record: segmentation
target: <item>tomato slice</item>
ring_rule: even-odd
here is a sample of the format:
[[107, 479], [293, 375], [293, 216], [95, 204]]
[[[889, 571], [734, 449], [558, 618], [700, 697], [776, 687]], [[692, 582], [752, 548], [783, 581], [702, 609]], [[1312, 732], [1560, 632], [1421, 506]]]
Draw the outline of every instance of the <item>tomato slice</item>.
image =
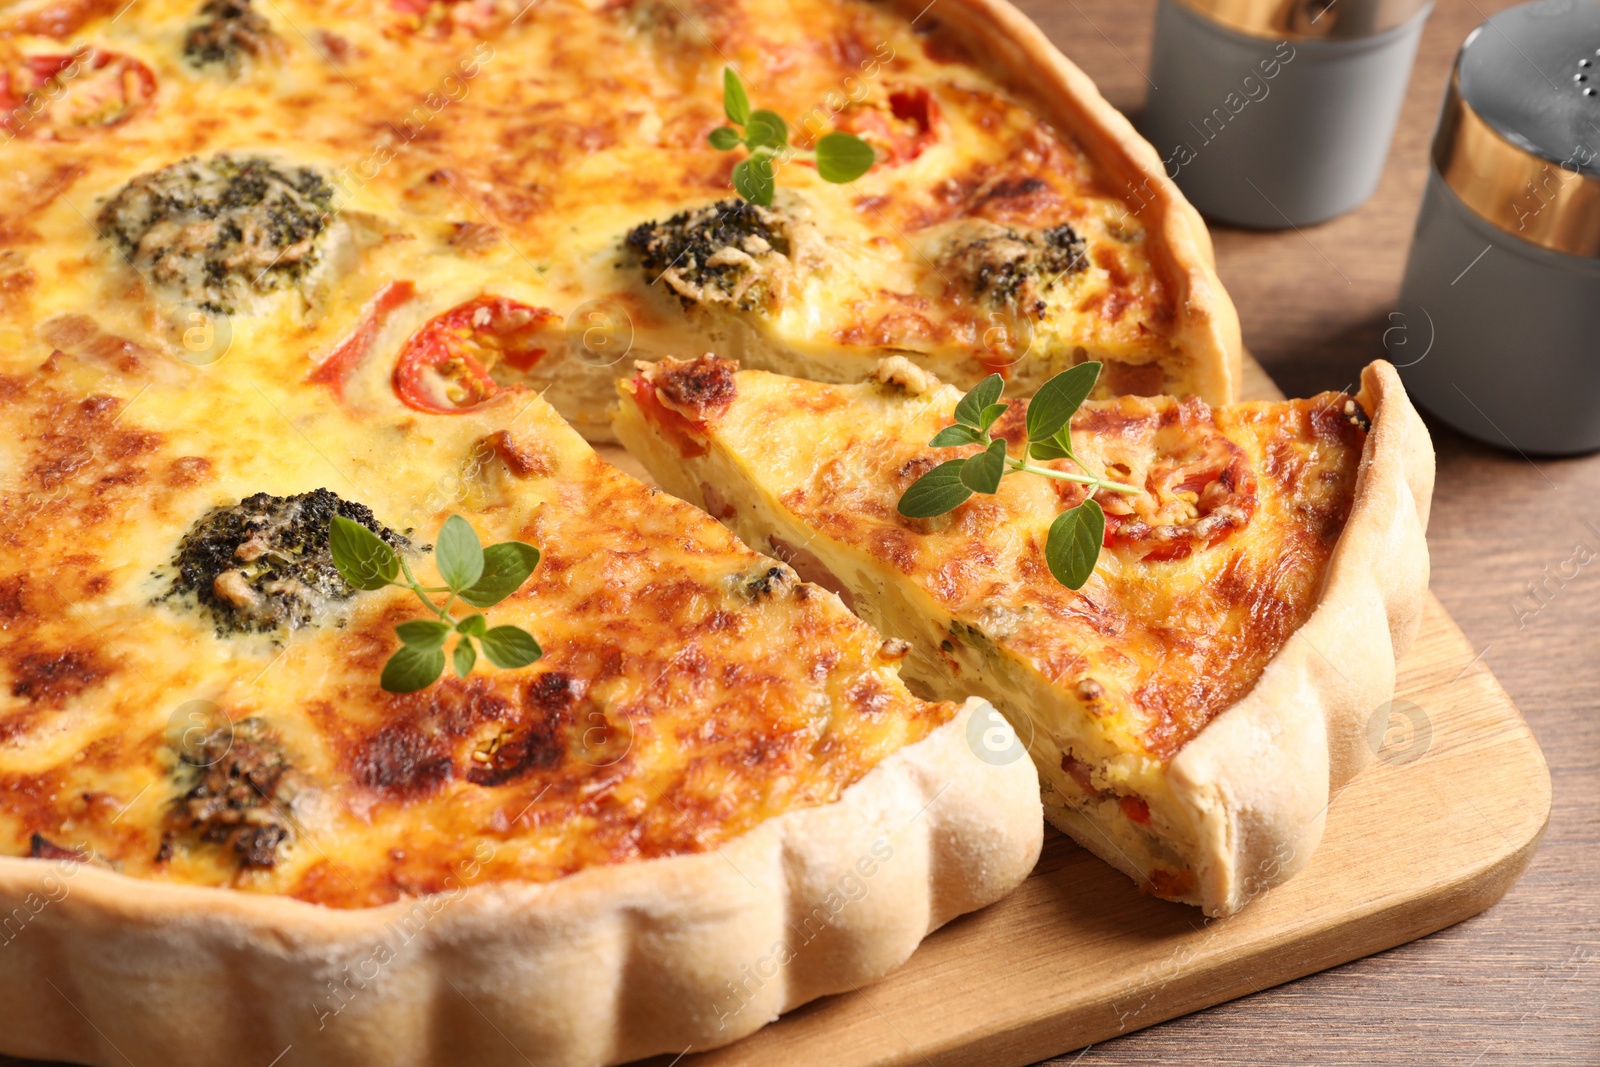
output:
[[940, 112], [938, 104], [926, 87], [891, 88], [886, 104], [863, 104], [848, 108], [839, 115], [836, 124], [839, 129], [856, 134], [874, 145], [879, 151], [880, 161], [888, 165], [903, 164], [916, 159], [939, 139]]
[[331, 386], [337, 398], [343, 399], [343, 391], [351, 373], [367, 356], [378, 333], [386, 323], [392, 312], [412, 299], [415, 293], [414, 284], [407, 279], [388, 283], [367, 303], [355, 329], [340, 342], [309, 374], [307, 381]]
[[705, 455], [708, 449], [704, 439], [704, 425], [692, 421], [677, 411], [662, 403], [653, 382], [640, 372], [629, 383], [630, 391], [641, 412], [674, 446], [683, 458], [692, 458]]
[[485, 294], [435, 316], [408, 338], [400, 351], [391, 381], [401, 401], [415, 410], [443, 414], [463, 413], [475, 409], [503, 390], [490, 373], [499, 363], [521, 373], [530, 370], [558, 339], [552, 327], [558, 329], [562, 318], [549, 309], [533, 307], [507, 298]]
[[43, 54], [24, 57], [11, 68], [0, 72], [0, 127], [15, 136], [34, 135], [57, 140], [73, 140], [126, 122], [152, 108], [157, 86], [155, 75], [143, 62], [124, 54], [84, 48], [73, 54]]

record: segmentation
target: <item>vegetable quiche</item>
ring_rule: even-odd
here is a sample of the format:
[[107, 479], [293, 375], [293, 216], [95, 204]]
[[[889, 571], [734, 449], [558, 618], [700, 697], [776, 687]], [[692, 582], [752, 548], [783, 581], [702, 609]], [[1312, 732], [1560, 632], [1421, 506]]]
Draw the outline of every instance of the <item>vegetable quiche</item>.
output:
[[[957, 490], [958, 502], [936, 518], [907, 517], [907, 490], [939, 463], [935, 450], [964, 415], [959, 392], [893, 356], [864, 384], [832, 386], [749, 370], [709, 355], [693, 362], [662, 361], [619, 384], [618, 435], [663, 487], [721, 517], [747, 543], [787, 560], [806, 578], [838, 591], [863, 618], [912, 646], [903, 673], [939, 695], [980, 693], [1009, 715], [1037, 761], [1050, 821], [1156, 894], [1225, 915], [1304, 865], [1319, 838], [1330, 791], [1370, 761], [1365, 718], [1392, 694], [1396, 660], [1415, 633], [1428, 571], [1424, 533], [1433, 480], [1428, 435], [1388, 363], [1368, 367], [1360, 393], [1212, 408], [1196, 398], [1155, 397], [1089, 401], [1072, 416], [1072, 454], [1037, 462], [1057, 478], [995, 478], [988, 496]], [[1060, 582], [1046, 531], [1091, 494], [1104, 515], [1103, 552], [1073, 590]], [[1033, 404], [1022, 399], [993, 414], [994, 449], [1025, 454]], [[1128, 494], [1066, 480], [1086, 473], [1115, 478]]]
[[[1043, 835], [1038, 780], [1029, 760], [999, 761], [969, 739], [1010, 735], [987, 701], [915, 696], [898, 674], [921, 651], [875, 631], [787, 565], [746, 548], [710, 517], [609, 467], [585, 442], [610, 440], [615, 378], [642, 361], [714, 348], [749, 365], [832, 382], [857, 381], [887, 354], [965, 388], [1000, 370], [1023, 395], [1068, 367], [1104, 366], [1097, 397], [1170, 395], [1221, 406], [1236, 393], [1240, 337], [1201, 223], [1125, 120], [1003, 0], [891, 5], [852, 0], [16, 0], [0, 11], [0, 943], [0, 1052], [94, 1064], [260, 1061], [409, 1065], [445, 1063], [598, 1065], [735, 1041], [793, 1006], [882, 977], [943, 922], [999, 899], [1031, 870]], [[729, 79], [787, 125], [768, 203], [734, 195], [747, 148], [725, 141]], [[814, 154], [830, 133], [866, 142], [873, 166], [845, 185]]]

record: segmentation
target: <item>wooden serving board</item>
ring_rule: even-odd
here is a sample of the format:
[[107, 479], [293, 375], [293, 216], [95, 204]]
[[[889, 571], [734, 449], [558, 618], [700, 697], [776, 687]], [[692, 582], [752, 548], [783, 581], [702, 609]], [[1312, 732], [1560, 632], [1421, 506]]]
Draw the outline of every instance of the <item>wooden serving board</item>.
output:
[[[1196, 909], [1141, 895], [1130, 880], [1049, 827], [1042, 856], [1032, 876], [1009, 898], [933, 933], [907, 964], [878, 984], [806, 1005], [735, 1045], [717, 1051], [649, 1061], [650, 1067], [788, 1067], [883, 1067], [927, 1064], [1008, 1067], [1030, 1063], [1257, 991], [1416, 939], [1470, 917], [1498, 900], [1527, 866], [1549, 816], [1552, 790], [1543, 754], [1520, 714], [1441, 605], [1430, 593], [1419, 637], [1401, 665], [1394, 704], [1374, 710], [1378, 766], [1343, 789], [1332, 802], [1322, 843], [1307, 868], [1233, 917], [1209, 921]], [[1255, 361], [1246, 355], [1244, 396], [1274, 399], [1282, 395]], [[604, 449], [621, 466], [643, 473], [621, 449]]]

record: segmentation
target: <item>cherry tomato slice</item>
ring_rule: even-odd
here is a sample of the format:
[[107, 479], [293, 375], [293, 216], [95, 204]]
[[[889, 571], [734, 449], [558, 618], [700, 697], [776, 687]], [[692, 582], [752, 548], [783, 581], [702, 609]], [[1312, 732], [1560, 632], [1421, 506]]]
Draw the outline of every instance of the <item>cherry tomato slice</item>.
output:
[[367, 357], [378, 333], [387, 321], [392, 312], [413, 298], [415, 291], [414, 284], [407, 279], [386, 284], [366, 305], [356, 327], [308, 374], [308, 381], [331, 386], [336, 397], [343, 399], [343, 391], [351, 373]]
[[74, 54], [44, 54], [25, 57], [11, 69], [0, 71], [0, 128], [16, 136], [34, 135], [57, 140], [73, 140], [124, 123], [151, 109], [156, 91], [156, 78], [149, 68], [137, 59], [123, 54], [85, 48]]
[[438, 315], [418, 329], [402, 346], [392, 377], [393, 386], [401, 401], [414, 410], [451, 415], [471, 411], [503, 390], [490, 373], [498, 363], [521, 372], [529, 371], [559, 338], [560, 317], [549, 309], [533, 307], [504, 297], [485, 294]]

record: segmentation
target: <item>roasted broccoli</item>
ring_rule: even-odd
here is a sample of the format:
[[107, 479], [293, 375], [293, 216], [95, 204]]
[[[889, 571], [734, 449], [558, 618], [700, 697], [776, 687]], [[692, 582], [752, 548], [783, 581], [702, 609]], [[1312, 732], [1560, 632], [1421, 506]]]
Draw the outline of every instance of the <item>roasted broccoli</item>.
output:
[[216, 508], [197, 522], [183, 539], [173, 563], [178, 572], [163, 599], [192, 593], [216, 624], [218, 635], [300, 629], [311, 623], [328, 602], [348, 599], [354, 593], [335, 568], [328, 545], [330, 521], [335, 513], [368, 527], [398, 551], [411, 548], [408, 539], [377, 522], [369, 508], [343, 499], [323, 488], [287, 498], [258, 493], [232, 506]]
[[200, 20], [189, 27], [185, 38], [183, 55], [186, 61], [193, 67], [222, 66], [233, 76], [239, 73], [247, 58], [261, 58], [273, 49], [275, 39], [269, 22], [252, 7], [252, 0], [207, 0], [199, 10]]
[[177, 771], [181, 792], [168, 816], [173, 835], [210, 844], [230, 844], [242, 867], [269, 868], [276, 864], [278, 847], [292, 835], [287, 806], [291, 765], [275, 735], [259, 719], [246, 719], [214, 730], [189, 751], [180, 751]]
[[782, 287], [800, 257], [796, 255], [797, 231], [803, 225], [783, 210], [758, 206], [739, 199], [728, 199], [679, 213], [663, 221], [650, 221], [637, 226], [626, 237], [626, 246], [637, 254], [649, 282], [663, 281], [687, 307], [698, 304], [727, 303], [748, 311], [762, 306]]
[[283, 169], [260, 157], [235, 157], [225, 153], [204, 160], [190, 158], [132, 179], [102, 207], [97, 224], [134, 268], [144, 274], [165, 295], [216, 313], [233, 314], [243, 299], [304, 283], [323, 255], [322, 243], [330, 222], [334, 190], [316, 170], [305, 167]]
[[1087, 264], [1085, 241], [1067, 224], [1041, 230], [1021, 229], [972, 219], [955, 232], [940, 259], [941, 269], [965, 278], [973, 294], [998, 309], [1043, 317], [1048, 310], [1043, 295], [1060, 278], [1083, 270]]

